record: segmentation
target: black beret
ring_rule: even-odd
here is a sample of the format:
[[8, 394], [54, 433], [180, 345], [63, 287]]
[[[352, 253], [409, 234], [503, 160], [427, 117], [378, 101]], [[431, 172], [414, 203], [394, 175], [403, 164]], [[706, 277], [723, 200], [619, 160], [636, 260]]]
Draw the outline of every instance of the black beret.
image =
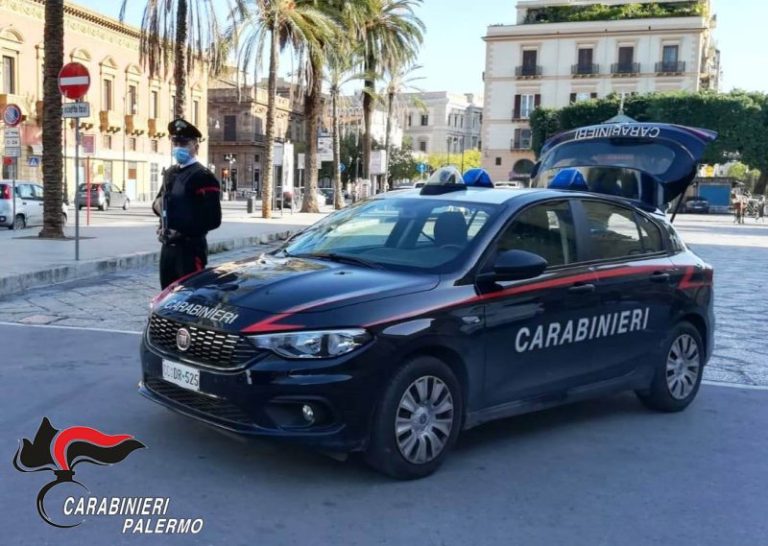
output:
[[202, 133], [193, 125], [187, 121], [181, 118], [177, 118], [168, 124], [168, 130], [171, 138], [192, 139], [198, 139], [202, 138]]

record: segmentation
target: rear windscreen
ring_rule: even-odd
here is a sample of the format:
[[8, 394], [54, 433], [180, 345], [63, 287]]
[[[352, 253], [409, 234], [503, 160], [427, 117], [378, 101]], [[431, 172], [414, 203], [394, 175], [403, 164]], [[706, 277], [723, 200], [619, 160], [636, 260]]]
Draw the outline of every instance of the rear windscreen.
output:
[[[614, 167], [569, 167], [569, 169], [578, 171], [581, 175], [588, 188], [588, 191], [605, 195], [612, 195], [650, 203], [654, 202], [654, 192], [658, 190], [652, 179], [641, 172], [633, 169]], [[550, 183], [559, 172], [563, 170], [566, 167], [549, 169], [541, 171], [536, 180], [536, 187], [549, 187]]]

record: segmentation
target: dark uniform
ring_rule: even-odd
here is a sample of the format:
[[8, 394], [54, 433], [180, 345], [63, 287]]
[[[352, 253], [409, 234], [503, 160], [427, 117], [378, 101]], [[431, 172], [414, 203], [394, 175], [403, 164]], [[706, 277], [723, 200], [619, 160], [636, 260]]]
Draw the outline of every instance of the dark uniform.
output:
[[[206, 266], [208, 252], [206, 234], [221, 225], [220, 183], [212, 172], [200, 163], [196, 161], [185, 165], [175, 165], [165, 171], [162, 186], [153, 205], [154, 213], [162, 218], [159, 233], [159, 239], [162, 244], [160, 260], [160, 280], [163, 289], [176, 280], [190, 273], [201, 270]], [[184, 120], [178, 119], [169, 124], [169, 133], [175, 141], [188, 142], [203, 137], [198, 129]]]

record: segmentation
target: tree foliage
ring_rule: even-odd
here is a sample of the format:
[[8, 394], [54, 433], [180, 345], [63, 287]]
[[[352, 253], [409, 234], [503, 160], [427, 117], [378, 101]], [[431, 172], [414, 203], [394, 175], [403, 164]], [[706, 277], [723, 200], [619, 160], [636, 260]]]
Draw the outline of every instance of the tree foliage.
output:
[[704, 16], [706, 8], [704, 2], [697, 0], [687, 1], [640, 3], [621, 4], [617, 5], [595, 4], [580, 6], [552, 6], [527, 10], [525, 24], [593, 21], [677, 17]]
[[480, 168], [482, 161], [482, 155], [480, 151], [476, 149], [465, 150], [462, 161], [462, 153], [454, 153], [448, 154], [442, 153], [437, 153], [429, 154], [427, 158], [427, 162], [431, 169], [436, 169], [448, 165], [452, 165], [460, 169], [463, 163], [464, 171], [473, 168]]
[[[711, 164], [722, 163], [726, 154], [738, 153], [743, 163], [768, 174], [768, 139], [764, 138], [768, 130], [768, 95], [735, 91], [728, 94], [717, 94], [709, 92], [693, 93], [678, 92], [674, 93], [639, 95], [625, 98], [625, 114], [640, 122], [652, 122], [671, 123], [714, 130], [720, 137], [708, 147], [703, 161]], [[579, 102], [559, 110], [538, 109], [530, 116], [533, 135], [533, 150], [538, 154], [546, 139], [560, 132], [588, 125], [599, 124], [615, 116], [619, 108], [620, 96], [612, 95], [604, 99]], [[757, 188], [761, 193], [765, 188], [765, 174]]]

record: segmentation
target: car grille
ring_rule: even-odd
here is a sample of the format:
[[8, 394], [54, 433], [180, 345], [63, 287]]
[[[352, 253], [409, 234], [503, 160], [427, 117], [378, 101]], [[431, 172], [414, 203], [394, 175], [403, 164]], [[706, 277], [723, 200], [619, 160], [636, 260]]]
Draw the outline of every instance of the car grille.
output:
[[145, 382], [145, 386], [156, 393], [186, 407], [220, 419], [243, 424], [254, 424], [254, 420], [237, 406], [225, 400], [214, 398], [184, 389], [159, 379], [149, 378]]
[[[181, 356], [206, 366], [224, 369], [235, 369], [243, 367], [260, 353], [244, 336], [219, 332], [188, 325], [164, 318], [157, 315], [152, 315], [149, 325], [149, 340], [152, 345], [165, 352]], [[189, 349], [183, 352], [178, 349], [176, 341], [177, 331], [183, 327], [189, 331], [191, 340]]]

